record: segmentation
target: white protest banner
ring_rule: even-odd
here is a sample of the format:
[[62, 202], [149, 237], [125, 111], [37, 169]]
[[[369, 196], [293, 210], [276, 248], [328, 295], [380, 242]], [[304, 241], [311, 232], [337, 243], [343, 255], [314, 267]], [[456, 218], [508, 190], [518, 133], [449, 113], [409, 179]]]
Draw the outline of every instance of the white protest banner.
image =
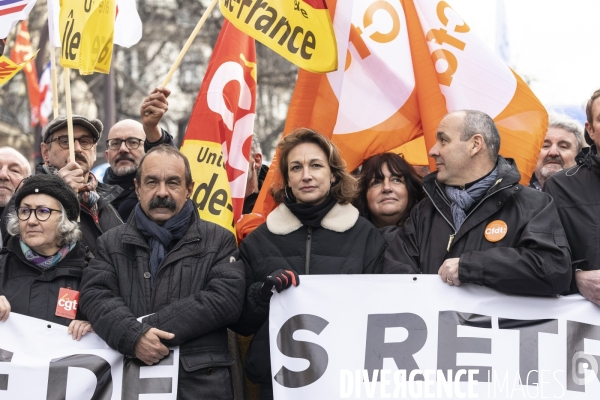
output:
[[67, 327], [12, 312], [6, 322], [0, 322], [0, 400], [10, 399], [45, 400], [136, 400], [146, 398], [156, 400], [175, 400], [177, 396], [177, 385], [179, 361], [179, 348], [172, 348], [169, 356], [152, 366], [147, 366], [136, 359], [126, 358], [106, 345], [96, 334], [88, 333], [79, 341], [73, 340], [67, 332]]
[[443, 283], [438, 276], [392, 275], [337, 275], [333, 276], [302, 276], [300, 285], [273, 296], [270, 307], [271, 364], [275, 399], [321, 399], [454, 398], [507, 399], [554, 398], [571, 400], [600, 398], [600, 377], [598, 366], [600, 359], [600, 308], [578, 295], [554, 298], [509, 296], [484, 287], [468, 284], [455, 288]]

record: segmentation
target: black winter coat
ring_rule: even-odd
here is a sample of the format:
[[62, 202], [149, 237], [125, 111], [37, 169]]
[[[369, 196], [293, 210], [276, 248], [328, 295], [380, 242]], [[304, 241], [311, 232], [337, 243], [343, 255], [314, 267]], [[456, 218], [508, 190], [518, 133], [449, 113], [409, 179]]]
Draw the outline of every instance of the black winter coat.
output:
[[[11, 311], [32, 317], [63, 325], [68, 326], [72, 320], [55, 315], [59, 292], [60, 288], [69, 288], [76, 291], [80, 291], [82, 274], [92, 256], [86, 249], [78, 243], [57, 265], [47, 270], [43, 270], [26, 260], [20, 246], [18, 237], [10, 237], [5, 247], [0, 250], [0, 294], [6, 297], [11, 306]], [[77, 319], [86, 319], [78, 308]]]
[[[573, 262], [573, 275], [577, 268], [584, 270], [600, 270], [600, 157], [588, 149], [577, 159], [578, 165], [566, 170], [561, 171], [551, 176], [546, 182], [543, 190], [553, 197], [561, 221], [566, 233], [571, 250]], [[577, 293], [578, 291], [574, 277], [570, 288], [572, 293]]]
[[[178, 391], [178, 399], [231, 399], [232, 395], [229, 367], [235, 362], [228, 352], [226, 325], [235, 322], [242, 311], [245, 281], [244, 268], [241, 261], [235, 262], [237, 254], [235, 237], [228, 231], [212, 223], [204, 221], [194, 212], [187, 232], [166, 256], [155, 277], [153, 290], [150, 285], [150, 249], [144, 236], [137, 230], [135, 218], [101, 236], [98, 240], [97, 258], [92, 261], [83, 276], [81, 306], [98, 335], [112, 348], [127, 356], [134, 356], [136, 343], [151, 326], [175, 334], [174, 340], [163, 342], [169, 346], [180, 346], [180, 361]], [[136, 319], [149, 314], [141, 323]]]
[[[80, 217], [79, 226], [82, 233], [82, 237], [79, 243], [86, 247], [96, 256], [96, 241], [99, 236], [112, 228], [124, 224], [115, 208], [110, 204], [122, 191], [121, 187], [109, 185], [99, 182], [96, 190], [100, 198], [97, 204], [99, 209], [98, 220], [96, 222], [86, 207], [80, 206]], [[1, 233], [5, 241], [9, 235], [6, 229], [7, 217], [8, 212], [14, 210], [14, 195], [2, 214]], [[43, 164], [39, 163], [35, 170], [35, 174], [46, 174], [43, 168]]]
[[[502, 292], [524, 295], [558, 295], [568, 291], [571, 280], [570, 253], [566, 237], [551, 197], [543, 193], [519, 184], [520, 175], [513, 160], [498, 157], [498, 179], [479, 203], [474, 206], [458, 231], [454, 227], [450, 204], [442, 185], [436, 181], [436, 171], [424, 178], [424, 188], [428, 197], [421, 201], [412, 211], [410, 217], [386, 251], [384, 273], [415, 273], [436, 274], [444, 261], [449, 258], [459, 258], [459, 278], [462, 283], [472, 283], [490, 287]], [[500, 241], [493, 243], [485, 239], [486, 226], [496, 220], [504, 221], [509, 229]]]
[[[349, 204], [344, 205], [336, 204], [323, 219], [320, 228], [310, 228], [303, 225], [283, 203], [267, 216], [267, 222], [261, 225], [243, 240], [240, 246], [240, 255], [246, 266], [246, 295], [243, 314], [239, 321], [232, 329], [245, 336], [256, 333], [247, 352], [245, 370], [250, 380], [270, 388], [272, 380], [270, 358], [268, 325], [269, 303], [260, 299], [258, 295], [261, 286], [267, 276], [277, 269], [292, 269], [300, 275], [345, 274], [364, 274], [381, 273], [383, 252], [385, 248], [385, 241], [376, 228], [359, 214], [357, 209]], [[261, 398], [269, 398], [269, 393], [262, 387]]]

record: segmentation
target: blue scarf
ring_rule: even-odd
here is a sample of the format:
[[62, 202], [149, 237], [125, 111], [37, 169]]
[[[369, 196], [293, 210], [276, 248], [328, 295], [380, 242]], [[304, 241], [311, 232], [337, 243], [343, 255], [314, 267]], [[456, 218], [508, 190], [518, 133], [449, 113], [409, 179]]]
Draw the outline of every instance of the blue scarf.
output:
[[188, 199], [180, 211], [180, 212], [167, 221], [163, 226], [160, 226], [147, 217], [141, 208], [139, 202], [135, 207], [134, 211], [137, 229], [144, 235], [151, 249], [150, 265], [151, 279], [151, 286], [153, 289], [154, 280], [160, 266], [164, 260], [167, 253], [184, 235], [187, 232], [192, 214], [195, 210], [194, 204]]
[[446, 186], [445, 190], [447, 195], [452, 202], [451, 207], [452, 214], [456, 231], [459, 230], [467, 216], [466, 213], [475, 203], [482, 199], [487, 192], [495, 183], [497, 176], [497, 166], [489, 175], [474, 184], [466, 190], [451, 186]]

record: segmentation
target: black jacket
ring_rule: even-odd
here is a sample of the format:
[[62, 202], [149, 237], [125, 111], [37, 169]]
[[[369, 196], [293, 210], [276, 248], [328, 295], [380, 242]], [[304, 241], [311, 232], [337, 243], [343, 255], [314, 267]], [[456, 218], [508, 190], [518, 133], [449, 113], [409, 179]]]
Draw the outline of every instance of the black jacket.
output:
[[[0, 295], [5, 295], [11, 306], [11, 312], [17, 313], [67, 326], [71, 323], [71, 319], [56, 316], [55, 314], [60, 288], [69, 288], [76, 291], [80, 291], [82, 274], [89, 261], [93, 256], [78, 243], [57, 265], [47, 270], [43, 270], [26, 260], [21, 249], [18, 237], [10, 237], [4, 248], [0, 251]], [[85, 319], [79, 308], [78, 310], [77, 319]]]
[[[237, 254], [235, 237], [228, 231], [212, 223], [201, 220], [194, 212], [187, 232], [166, 256], [156, 275], [153, 290], [150, 285], [150, 249], [144, 236], [137, 230], [135, 218], [101, 236], [98, 240], [97, 258], [92, 261], [83, 276], [81, 306], [98, 335], [112, 348], [127, 356], [134, 356], [136, 343], [147, 330], [153, 327], [175, 334], [174, 340], [164, 342], [170, 346], [180, 346], [179, 399], [195, 398], [227, 399], [231, 393], [229, 368], [235, 362], [228, 352], [226, 325], [236, 321], [242, 310], [245, 280], [242, 261], [234, 262]], [[142, 323], [136, 319], [150, 314]]]
[[[123, 223], [116, 210], [110, 203], [116, 197], [120, 194], [122, 190], [119, 186], [114, 186], [98, 182], [97, 191], [100, 198], [97, 204], [99, 210], [98, 221], [96, 222], [88, 210], [84, 207], [80, 207], [80, 217], [79, 226], [82, 233], [82, 237], [79, 242], [90, 250], [96, 256], [96, 241], [99, 236], [110, 229]], [[1, 232], [5, 242], [9, 235], [6, 229], [6, 217], [8, 213], [14, 209], [14, 195], [2, 214]], [[35, 168], [35, 174], [46, 174], [42, 162]]]
[[231, 328], [244, 336], [256, 333], [246, 355], [246, 374], [253, 382], [270, 385], [272, 379], [270, 360], [268, 325], [269, 303], [260, 299], [258, 295], [261, 286], [267, 276], [277, 269], [292, 269], [300, 275], [343, 274], [364, 274], [381, 273], [383, 252], [385, 248], [385, 242], [378, 230], [369, 222], [358, 214], [358, 210], [349, 204], [345, 205], [336, 204], [323, 219], [320, 228], [310, 228], [303, 225], [283, 203], [267, 216], [267, 222], [261, 225], [243, 240], [240, 246], [240, 255], [246, 266], [246, 296], [243, 313], [239, 322]]
[[[103, 181], [108, 184], [121, 187], [122, 191], [119, 195], [114, 198], [111, 203], [118, 213], [122, 221], [127, 221], [138, 202], [137, 195], [135, 191], [134, 180], [136, 172], [121, 177], [114, 175], [110, 166], [106, 171]], [[162, 136], [157, 142], [152, 142], [144, 141], [144, 149], [146, 153], [152, 148], [164, 144], [174, 146], [173, 137], [165, 130], [161, 128]]]
[[[552, 175], [546, 182], [543, 190], [553, 197], [561, 221], [565, 231], [571, 250], [573, 262], [573, 274], [575, 269], [592, 270], [600, 269], [600, 159], [595, 153], [594, 149], [585, 149], [577, 158], [578, 165]], [[575, 280], [573, 277], [571, 288], [572, 293], [578, 292]]]
[[[498, 179], [479, 203], [473, 207], [458, 232], [454, 228], [450, 205], [442, 185], [436, 181], [436, 171], [424, 178], [424, 188], [428, 197], [421, 201], [412, 211], [410, 217], [386, 251], [385, 273], [415, 273], [436, 274], [445, 259], [459, 257], [459, 278], [462, 283], [473, 283], [490, 287], [502, 292], [524, 295], [557, 295], [568, 291], [571, 279], [570, 254], [566, 238], [551, 197], [543, 193], [519, 184], [520, 175], [513, 160], [498, 157]], [[486, 226], [496, 220], [504, 221], [508, 229], [506, 235], [500, 241], [493, 243], [485, 239]]]

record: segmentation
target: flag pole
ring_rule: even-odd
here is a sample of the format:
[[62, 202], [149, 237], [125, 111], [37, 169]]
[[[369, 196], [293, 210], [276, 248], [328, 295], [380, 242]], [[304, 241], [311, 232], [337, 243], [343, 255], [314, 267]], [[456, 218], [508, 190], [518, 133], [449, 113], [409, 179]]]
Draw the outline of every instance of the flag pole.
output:
[[65, 67], [63, 70], [64, 83], [65, 87], [66, 106], [67, 126], [68, 130], [69, 148], [69, 154], [70, 162], [75, 162], [74, 145], [73, 127], [72, 110], [71, 98], [70, 81], [70, 68]]
[[50, 49], [51, 71], [51, 83], [52, 87], [53, 107], [53, 116], [55, 120], [59, 116], [58, 111], [58, 97], [57, 78], [55, 58], [55, 49], [51, 42], [50, 44]]
[[216, 4], [218, 0], [212, 0], [205, 11], [198, 23], [186, 42], [172, 66], [169, 72], [163, 81], [160, 87], [166, 87], [182, 60], [192, 43], [198, 33], [208, 17], [210, 13]]

